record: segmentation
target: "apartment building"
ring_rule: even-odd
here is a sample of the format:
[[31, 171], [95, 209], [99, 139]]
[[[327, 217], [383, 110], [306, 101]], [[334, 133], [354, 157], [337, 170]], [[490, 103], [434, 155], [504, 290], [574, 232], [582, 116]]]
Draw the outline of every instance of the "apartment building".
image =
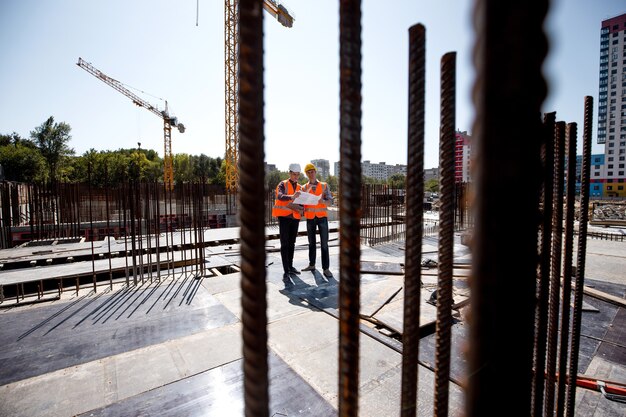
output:
[[[626, 13], [603, 21], [601, 25], [598, 118], [597, 143], [605, 145], [604, 195], [608, 197], [626, 197], [626, 92]], [[592, 168], [592, 178], [594, 172]]]

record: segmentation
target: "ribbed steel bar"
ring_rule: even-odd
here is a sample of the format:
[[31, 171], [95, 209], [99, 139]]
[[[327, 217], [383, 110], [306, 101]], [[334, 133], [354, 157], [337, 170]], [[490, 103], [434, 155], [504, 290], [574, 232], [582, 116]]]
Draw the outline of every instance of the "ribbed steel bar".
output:
[[553, 232], [551, 260], [550, 288], [549, 293], [548, 328], [546, 367], [546, 378], [544, 416], [550, 416], [554, 415], [556, 372], [559, 323], [559, 302], [563, 232], [563, 197], [564, 181], [563, 174], [565, 142], [565, 122], [557, 122], [555, 126], [554, 169], [553, 222]]
[[241, 242], [241, 272], [244, 375], [245, 416], [265, 417], [269, 415], [269, 399], [267, 329], [267, 315], [265, 255], [265, 238], [264, 209], [259, 208], [260, 202], [264, 201], [264, 189], [257, 184], [264, 175], [263, 52], [263, 17], [262, 2], [253, 0], [240, 0], [240, 22], [239, 121], [240, 137], [239, 141], [240, 169], [239, 215]]
[[584, 104], [583, 150], [581, 176], [579, 229], [578, 240], [573, 313], [572, 324], [572, 337], [570, 349], [570, 356], [569, 377], [567, 395], [566, 416], [574, 417], [574, 412], [576, 388], [576, 380], [578, 373], [578, 356], [581, 327], [582, 305], [583, 291], [585, 272], [589, 198], [591, 151], [593, 111], [593, 100], [592, 96], [586, 96]]
[[89, 214], [90, 230], [93, 235], [91, 236], [90, 241], [91, 255], [92, 277], [93, 288], [94, 294], [97, 290], [95, 267], [94, 241], [97, 236], [94, 232], [93, 221], [93, 212], [92, 207], [93, 203], [92, 188], [91, 180], [92, 170], [92, 166], [91, 162], [88, 162], [88, 195], [89, 199], [88, 206]]
[[359, 324], [360, 302], [360, 254], [361, 180], [361, 17], [361, 0], [340, 0], [340, 141], [340, 170], [339, 187], [341, 191], [340, 208], [340, 242], [339, 325], [339, 338], [338, 413], [340, 417], [358, 416], [359, 380]]
[[543, 131], [542, 158], [543, 178], [542, 209], [541, 218], [542, 222], [539, 253], [540, 259], [537, 295], [538, 300], [535, 317], [534, 370], [534, 380], [532, 398], [532, 415], [539, 417], [542, 413], [543, 407], [545, 380], [545, 372], [548, 306], [548, 299], [550, 280], [550, 253], [552, 241], [552, 218], [553, 208], [552, 204], [553, 194], [554, 146], [554, 137], [556, 112], [544, 113]]
[[[530, 415], [536, 279], [538, 260], [537, 240], [539, 221], [539, 199], [541, 187], [541, 107], [548, 90], [541, 70], [548, 46], [543, 27], [549, 1], [521, 2], [506, 2], [495, 0], [477, 0], [474, 12], [474, 24], [476, 35], [473, 59], [477, 77], [472, 91], [476, 114], [473, 128], [476, 156], [474, 165], [476, 190], [474, 204], [476, 220], [472, 245], [471, 304], [466, 412], [468, 416], [501, 415], [504, 408], [508, 415]], [[515, 251], [512, 245], [510, 218], [515, 218]]]
[[409, 28], [409, 86], [406, 200], [405, 221], [406, 225], [404, 299], [403, 321], [404, 325], [402, 339], [403, 346], [401, 400], [401, 416], [406, 417], [416, 416], [417, 410], [418, 359], [419, 349], [419, 326], [421, 291], [421, 260], [422, 252], [424, 183], [422, 173], [424, 169], [425, 83], [425, 27], [419, 23]]
[[567, 166], [565, 228], [563, 254], [561, 307], [560, 338], [560, 342], [558, 363], [559, 375], [557, 389], [557, 402], [556, 413], [558, 417], [564, 416], [565, 392], [565, 376], [567, 372], [568, 346], [569, 342], [571, 289], [573, 245], [576, 178], [577, 123], [568, 123], [566, 129], [566, 140]]
[[435, 384], [434, 415], [444, 417], [448, 415], [451, 336], [452, 314], [451, 316], [452, 296], [453, 248], [454, 242], [455, 188], [455, 120], [456, 104], [455, 100], [456, 92], [456, 52], [445, 53], [441, 60], [440, 125], [439, 158], [440, 174], [440, 194], [441, 204], [439, 212], [438, 267], [437, 305], [435, 375]]

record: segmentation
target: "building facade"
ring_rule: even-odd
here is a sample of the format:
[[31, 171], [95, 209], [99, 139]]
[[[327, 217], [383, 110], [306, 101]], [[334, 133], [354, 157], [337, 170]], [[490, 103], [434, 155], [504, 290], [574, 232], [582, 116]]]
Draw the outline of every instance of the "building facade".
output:
[[311, 160], [311, 163], [315, 165], [317, 172], [318, 179], [323, 180], [321, 181], [326, 181], [330, 175], [330, 164], [328, 160], [324, 159], [313, 159], [315, 160]]
[[[626, 170], [625, 166], [626, 162], [626, 13], [606, 20], [601, 23], [598, 117], [597, 143], [605, 145], [604, 196], [611, 197], [626, 197]], [[594, 168], [592, 163], [592, 180], [594, 177]]]
[[471, 145], [471, 136], [465, 131], [455, 131], [455, 183], [470, 182], [470, 167]]

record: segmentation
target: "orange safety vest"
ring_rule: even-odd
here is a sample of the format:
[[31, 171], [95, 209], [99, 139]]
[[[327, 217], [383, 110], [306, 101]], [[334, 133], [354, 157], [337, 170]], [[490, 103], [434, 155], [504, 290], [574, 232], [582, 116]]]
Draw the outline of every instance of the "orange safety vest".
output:
[[[327, 206], [320, 201], [317, 205], [304, 205], [304, 212], [305, 218], [309, 219], [313, 219], [315, 217], [327, 217]], [[320, 196], [326, 191], [327, 184], [318, 180], [319, 187], [316, 187], [315, 193], [312, 188], [310, 183], [305, 184], [301, 191], [308, 192], [315, 195]]]
[[[291, 201], [287, 200], [283, 201], [276, 198], [272, 211], [272, 217], [282, 217], [292, 215], [296, 219], [300, 219], [301, 215], [287, 206]], [[297, 183], [295, 191], [293, 187], [288, 179], [281, 182], [285, 183], [286, 194], [292, 195], [296, 192], [301, 190], [301, 185]], [[276, 189], [276, 196], [278, 196], [280, 182]]]

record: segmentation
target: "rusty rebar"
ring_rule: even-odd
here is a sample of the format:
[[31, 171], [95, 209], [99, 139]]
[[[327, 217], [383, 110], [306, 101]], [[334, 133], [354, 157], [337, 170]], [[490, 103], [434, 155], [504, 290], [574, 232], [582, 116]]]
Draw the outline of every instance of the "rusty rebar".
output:
[[[538, 205], [541, 186], [541, 106], [548, 90], [541, 70], [547, 51], [547, 39], [542, 28], [548, 9], [548, 1], [528, 2], [505, 2], [494, 0], [477, 0], [474, 12], [474, 24], [476, 35], [473, 60], [477, 75], [473, 90], [476, 115], [473, 127], [474, 140], [476, 193], [474, 203], [476, 218], [472, 245], [471, 310], [466, 411], [468, 416], [500, 415], [505, 402], [509, 415], [530, 415], [536, 279], [538, 260], [537, 240], [539, 221]], [[515, 218], [515, 251], [511, 244], [511, 218]]]
[[545, 380], [545, 374], [548, 304], [548, 300], [550, 280], [550, 253], [552, 241], [552, 218], [553, 208], [552, 204], [553, 194], [554, 146], [554, 137], [556, 112], [544, 113], [542, 155], [542, 164], [543, 184], [541, 221], [542, 221], [539, 253], [540, 257], [537, 297], [538, 299], [535, 318], [534, 367], [534, 380], [532, 398], [532, 415], [539, 417], [542, 413], [543, 407]]
[[554, 414], [556, 373], [559, 320], [559, 301], [563, 232], [563, 198], [564, 180], [563, 175], [565, 140], [565, 123], [560, 121], [555, 124], [554, 153], [554, 161], [553, 218], [553, 233], [551, 257], [551, 267], [549, 296], [546, 367], [546, 381], [545, 392], [544, 415], [549, 416]]
[[435, 376], [435, 385], [434, 416], [448, 416], [451, 334], [452, 317], [451, 313], [452, 299], [452, 271], [454, 238], [455, 158], [456, 64], [456, 52], [448, 52], [441, 58], [441, 85], [439, 162], [440, 170], [440, 198], [441, 204], [439, 214], [438, 262], [437, 306]]
[[424, 183], [422, 174], [424, 169], [425, 80], [425, 27], [419, 23], [409, 28], [409, 94], [406, 195], [405, 211], [406, 239], [403, 320], [404, 325], [402, 338], [403, 350], [402, 363], [401, 416], [406, 417], [415, 416], [417, 412], [417, 394], [419, 343], [419, 328], [421, 289], [421, 267], [423, 224], [423, 209]]
[[340, 40], [340, 170], [339, 187], [341, 191], [340, 208], [340, 234], [339, 337], [338, 413], [340, 417], [358, 416], [359, 382], [359, 349], [360, 271], [361, 162], [361, 0], [340, 0]]
[[[93, 222], [92, 201], [93, 203], [91, 178], [92, 166], [91, 162], [88, 162], [88, 193], [89, 199], [88, 206], [90, 222], [90, 229], [93, 235], [94, 228], [93, 227]], [[93, 288], [94, 294], [97, 290], [95, 269], [94, 241], [94, 236], [92, 236], [90, 240], [91, 255], [92, 277]]]
[[569, 382], [568, 380], [566, 413], [568, 417], [574, 416], [574, 412], [576, 388], [576, 380], [578, 373], [578, 356], [581, 328], [583, 291], [585, 272], [587, 231], [589, 198], [591, 150], [593, 115], [593, 100], [592, 96], [586, 96], [584, 104], [583, 151], [581, 173], [579, 229], [578, 237], [577, 260], [575, 279], [574, 304], [572, 323], [572, 337], [570, 351]]
[[[572, 270], [572, 263], [574, 224], [575, 197], [576, 185], [576, 160], [577, 138], [577, 127], [576, 123], [568, 123], [566, 130], [567, 176], [566, 187], [565, 228], [563, 252], [561, 311], [560, 342], [558, 363], [559, 375], [565, 377], [567, 370], [567, 363], [569, 336], [571, 292]], [[559, 376], [557, 388], [557, 403], [556, 412], [558, 417], [562, 417], [564, 412], [565, 396], [565, 383], [566, 378]]]
[[264, 177], [264, 156], [263, 67], [263, 17], [262, 2], [251, 0], [241, 0], [239, 4], [240, 8], [240, 22], [239, 121], [240, 173], [239, 214], [241, 241], [241, 257], [242, 321], [245, 416], [267, 417], [269, 413], [269, 399], [267, 329], [267, 315], [265, 255], [265, 237], [264, 210], [259, 209], [260, 202], [264, 201], [264, 187], [259, 187], [258, 180]]

